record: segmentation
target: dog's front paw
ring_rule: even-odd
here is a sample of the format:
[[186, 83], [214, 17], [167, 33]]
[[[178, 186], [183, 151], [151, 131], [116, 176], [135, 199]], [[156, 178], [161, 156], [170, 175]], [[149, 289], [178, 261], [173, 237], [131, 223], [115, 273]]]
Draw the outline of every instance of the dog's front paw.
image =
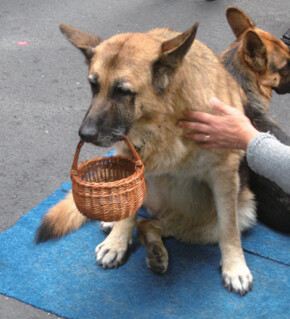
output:
[[153, 243], [146, 246], [147, 253], [146, 258], [146, 262], [149, 268], [153, 271], [159, 274], [163, 274], [167, 271], [168, 265], [168, 253], [164, 245], [159, 243]]
[[253, 283], [253, 277], [249, 269], [246, 265], [240, 264], [236, 264], [238, 265], [233, 266], [228, 269], [223, 269], [222, 274], [222, 278], [223, 284], [225, 287], [229, 292], [233, 291], [243, 296], [252, 289]]
[[114, 241], [106, 240], [96, 247], [95, 252], [95, 256], [96, 260], [101, 267], [102, 265], [102, 268], [107, 269], [116, 268], [120, 266], [125, 262], [128, 248], [128, 242], [126, 241], [118, 240]]

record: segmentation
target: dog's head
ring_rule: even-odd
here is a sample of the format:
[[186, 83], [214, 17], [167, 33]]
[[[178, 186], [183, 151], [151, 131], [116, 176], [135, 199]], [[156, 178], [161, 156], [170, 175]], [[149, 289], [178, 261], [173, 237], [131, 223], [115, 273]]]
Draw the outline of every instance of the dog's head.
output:
[[153, 33], [132, 33], [116, 35], [106, 41], [96, 36], [88, 34], [66, 25], [60, 25], [60, 29], [69, 41], [82, 51], [86, 58], [89, 69], [88, 79], [92, 90], [92, 101], [79, 131], [80, 138], [85, 141], [99, 146], [108, 147], [122, 139], [122, 135], [127, 135], [134, 123], [140, 119], [153, 117], [160, 112], [157, 100], [166, 93], [171, 80], [195, 38], [198, 24], [195, 24], [192, 28], [170, 40], [165, 41]]
[[240, 9], [233, 7], [228, 7], [226, 14], [228, 22], [237, 38], [236, 44], [241, 43], [239, 50], [240, 56], [255, 73], [260, 86], [265, 89], [275, 90], [279, 94], [290, 93], [290, 50], [284, 42], [269, 33], [257, 28], [252, 20]]

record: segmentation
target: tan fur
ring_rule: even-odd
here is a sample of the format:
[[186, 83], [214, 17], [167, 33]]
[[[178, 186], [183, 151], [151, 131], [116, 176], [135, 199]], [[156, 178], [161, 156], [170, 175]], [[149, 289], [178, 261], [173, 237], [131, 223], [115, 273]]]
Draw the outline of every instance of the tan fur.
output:
[[72, 193], [69, 193], [66, 198], [57, 205], [51, 208], [45, 216], [43, 220], [44, 223], [48, 222], [52, 227], [54, 231], [55, 236], [58, 237], [62, 236], [79, 228], [88, 220], [84, 215], [80, 214], [73, 201]]
[[[215, 96], [243, 112], [242, 100], [244, 96], [239, 86], [223, 67], [218, 58], [207, 46], [197, 40], [192, 44], [197, 29], [196, 25], [182, 34], [165, 29], [156, 29], [146, 33], [116, 35], [93, 48], [94, 54], [90, 61], [89, 78], [98, 74], [99, 92], [94, 97], [87, 117], [97, 119], [106, 112], [109, 117], [115, 104], [108, 96], [113, 84], [119, 79], [123, 79], [124, 85], [135, 92], [133, 121], [128, 136], [136, 147], [145, 165], [147, 186], [146, 207], [155, 219], [149, 222], [139, 222], [138, 229], [141, 241], [147, 250], [147, 264], [152, 270], [163, 273], [167, 270], [168, 258], [167, 252], [162, 242], [162, 237], [173, 236], [184, 241], [194, 243], [219, 243], [222, 254], [223, 280], [226, 287], [244, 295], [251, 287], [252, 277], [244, 259], [240, 239], [240, 231], [250, 227], [255, 221], [255, 207], [252, 194], [246, 186], [240, 189], [239, 166], [245, 152], [233, 150], [207, 150], [200, 148], [195, 143], [184, 138], [185, 131], [177, 126], [177, 122], [183, 118], [183, 112], [187, 110], [196, 110], [214, 113], [209, 104], [209, 99]], [[124, 258], [133, 229], [136, 225], [136, 218], [132, 217], [115, 224], [109, 236], [96, 249], [96, 260], [105, 268], [118, 267]], [[116, 147], [117, 154], [128, 155], [128, 151], [123, 142], [117, 142]], [[71, 37], [72, 30], [68, 28], [69, 40], [78, 47], [77, 37]], [[61, 203], [53, 210], [62, 211]], [[54, 215], [52, 210], [48, 215], [52, 220]], [[70, 199], [72, 207], [74, 202]]]

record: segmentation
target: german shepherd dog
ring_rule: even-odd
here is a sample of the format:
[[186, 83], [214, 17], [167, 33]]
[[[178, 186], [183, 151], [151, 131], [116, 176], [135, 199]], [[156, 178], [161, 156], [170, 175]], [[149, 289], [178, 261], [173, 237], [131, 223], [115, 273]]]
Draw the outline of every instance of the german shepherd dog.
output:
[[[147, 252], [146, 259], [147, 265], [154, 271], [162, 274], [166, 272], [168, 265], [168, 253], [161, 238], [171, 236], [189, 243], [218, 243], [221, 251], [222, 282], [228, 290], [243, 295], [252, 289], [253, 278], [245, 260], [241, 245], [240, 232], [252, 226], [256, 220], [254, 196], [246, 184], [240, 183], [239, 168], [245, 152], [237, 150], [204, 150], [195, 143], [184, 138], [185, 130], [177, 126], [178, 121], [182, 119], [184, 111], [195, 110], [218, 114], [210, 107], [209, 100], [214, 96], [243, 112], [243, 104], [246, 98], [241, 88], [225, 69], [217, 56], [207, 46], [195, 39], [198, 23], [191, 28], [181, 34], [167, 29], [155, 29], [145, 33], [131, 33], [115, 35], [107, 40], [77, 30], [67, 25], [61, 25], [60, 29], [67, 39], [84, 53], [89, 67], [88, 79], [92, 89], [92, 101], [79, 130], [79, 134], [82, 140], [102, 147], [109, 147], [115, 144], [117, 154], [128, 156], [129, 152], [121, 140], [124, 135], [131, 140], [144, 162], [147, 188], [147, 193], [144, 205], [154, 218], [137, 221], [137, 214], [114, 224], [110, 233], [104, 241], [96, 247], [96, 261], [104, 268], [116, 268], [124, 262], [134, 227], [137, 226], [139, 237]], [[80, 227], [87, 220], [77, 209], [70, 193], [67, 198], [52, 208], [44, 218], [37, 234], [38, 241], [56, 238]], [[107, 228], [108, 224], [102, 223], [102, 228]]]
[[[224, 65], [242, 87], [248, 98], [248, 104], [244, 106], [246, 114], [250, 119], [255, 127], [260, 131], [271, 133], [284, 144], [290, 145], [290, 137], [286, 135], [283, 131], [266, 113], [269, 108], [272, 92], [273, 89], [279, 94], [290, 93], [290, 50], [282, 41], [270, 34], [257, 28], [251, 19], [240, 9], [233, 7], [228, 7], [226, 14], [228, 22], [237, 38], [235, 42], [223, 53], [221, 58]], [[251, 190], [254, 192], [257, 202], [257, 214], [260, 221], [277, 230], [290, 233], [290, 194], [285, 193], [278, 185], [264, 177], [257, 174], [250, 170], [249, 181]]]

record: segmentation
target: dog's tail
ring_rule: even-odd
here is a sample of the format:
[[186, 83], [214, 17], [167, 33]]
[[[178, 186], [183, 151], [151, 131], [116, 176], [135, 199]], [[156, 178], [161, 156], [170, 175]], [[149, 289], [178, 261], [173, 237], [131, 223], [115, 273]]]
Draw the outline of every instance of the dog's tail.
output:
[[88, 219], [78, 211], [73, 199], [72, 192], [67, 197], [49, 210], [42, 220], [42, 222], [37, 231], [35, 239], [36, 243], [38, 243], [53, 239], [56, 239], [69, 233], [81, 227]]

